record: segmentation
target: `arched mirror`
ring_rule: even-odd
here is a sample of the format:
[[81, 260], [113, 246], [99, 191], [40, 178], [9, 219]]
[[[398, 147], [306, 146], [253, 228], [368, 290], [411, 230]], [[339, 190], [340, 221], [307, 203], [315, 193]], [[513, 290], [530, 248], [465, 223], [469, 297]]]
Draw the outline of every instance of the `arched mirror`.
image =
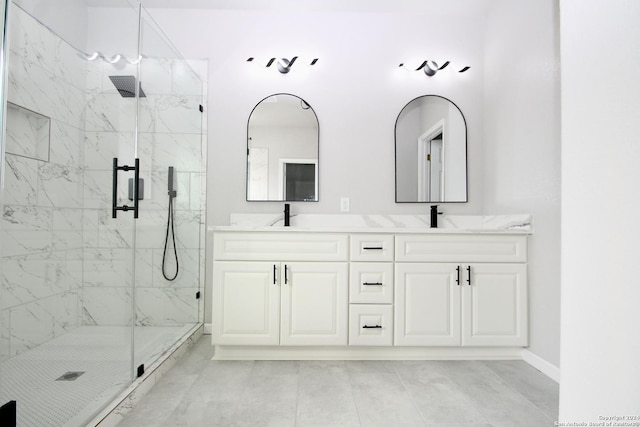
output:
[[396, 202], [430, 203], [451, 202], [467, 202], [467, 187], [466, 122], [459, 108], [448, 99], [433, 95], [425, 95], [417, 98], [408, 103], [401, 111], [396, 121], [395, 132], [396, 188]]
[[318, 179], [319, 127], [317, 116], [309, 104], [301, 98], [292, 94], [278, 93], [265, 98], [256, 105], [249, 116], [247, 138], [247, 201], [318, 201]]

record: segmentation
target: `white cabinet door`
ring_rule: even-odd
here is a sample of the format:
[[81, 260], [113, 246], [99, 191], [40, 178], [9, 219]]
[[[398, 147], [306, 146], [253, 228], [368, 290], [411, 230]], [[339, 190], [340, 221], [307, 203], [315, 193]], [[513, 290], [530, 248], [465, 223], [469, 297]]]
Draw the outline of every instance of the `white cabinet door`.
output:
[[348, 330], [347, 326], [348, 308], [348, 263], [313, 263], [293, 262], [291, 263], [282, 263], [282, 291], [281, 331], [280, 344], [293, 346], [314, 345], [347, 345]]
[[270, 262], [227, 262], [215, 261], [213, 271], [213, 310], [212, 343], [218, 345], [278, 345], [279, 337], [280, 303], [279, 263], [275, 264]]
[[462, 345], [469, 346], [524, 346], [528, 345], [527, 314], [527, 269], [525, 264], [498, 264], [489, 263], [465, 265], [464, 278], [461, 284], [462, 290], [462, 320], [463, 328]]
[[394, 342], [395, 346], [459, 346], [461, 341], [460, 306], [460, 286], [457, 282], [459, 264], [437, 263], [397, 263], [395, 275]]

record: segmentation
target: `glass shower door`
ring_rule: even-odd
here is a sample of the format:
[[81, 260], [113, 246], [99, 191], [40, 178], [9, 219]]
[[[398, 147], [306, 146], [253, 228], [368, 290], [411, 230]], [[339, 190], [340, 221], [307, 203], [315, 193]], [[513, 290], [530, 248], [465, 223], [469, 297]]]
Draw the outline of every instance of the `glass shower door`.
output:
[[135, 277], [136, 313], [135, 333], [136, 366], [148, 365], [197, 325], [199, 321], [202, 302], [200, 295], [202, 257], [201, 238], [204, 227], [203, 185], [202, 187], [204, 161], [202, 133], [203, 84], [187, 62], [172, 45], [147, 12], [142, 8], [140, 34], [140, 84], [145, 96], [139, 97], [137, 154], [141, 162], [141, 175], [144, 182], [144, 199], [140, 201], [140, 217], [136, 225]]
[[[137, 98], [123, 97], [113, 76], [132, 76], [137, 80], [138, 36], [139, 11], [123, 0], [116, 16], [107, 27], [95, 24], [71, 25], [69, 16], [90, 20], [98, 15], [82, 2], [65, 3], [68, 9], [47, 0], [8, 3], [7, 88], [2, 104], [7, 114], [3, 145], [0, 230], [0, 402], [16, 399], [19, 426], [84, 425], [130, 384], [133, 377], [133, 303], [135, 224], [132, 211], [117, 211], [117, 218], [112, 217], [113, 158], [118, 158], [118, 165], [133, 165], [135, 157]], [[131, 171], [119, 170], [116, 205], [132, 204], [128, 199], [128, 178], [134, 176]], [[94, 40], [111, 40], [114, 32], [118, 33], [118, 46], [96, 45]]]

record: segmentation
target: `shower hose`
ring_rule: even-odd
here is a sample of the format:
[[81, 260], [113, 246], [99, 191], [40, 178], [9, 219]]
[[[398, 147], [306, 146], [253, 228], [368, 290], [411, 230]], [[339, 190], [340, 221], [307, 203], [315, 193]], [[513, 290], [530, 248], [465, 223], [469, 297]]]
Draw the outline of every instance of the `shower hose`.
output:
[[[167, 221], [166, 234], [165, 238], [163, 255], [162, 264], [162, 273], [165, 279], [169, 281], [175, 280], [178, 274], [179, 270], [179, 265], [177, 252], [175, 240], [174, 223], [173, 202], [173, 197], [170, 193], [169, 198]], [[169, 238], [170, 233], [172, 239], [173, 253], [175, 260], [175, 274], [171, 277], [165, 272], [167, 253]]]

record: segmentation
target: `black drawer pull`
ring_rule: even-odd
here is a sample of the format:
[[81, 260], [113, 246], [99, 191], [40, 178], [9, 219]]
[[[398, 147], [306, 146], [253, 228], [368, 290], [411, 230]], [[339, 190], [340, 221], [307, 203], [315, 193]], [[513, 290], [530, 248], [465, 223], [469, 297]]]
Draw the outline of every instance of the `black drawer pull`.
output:
[[382, 327], [383, 326], [379, 325], [372, 326], [365, 325], [361, 327], [364, 329], [382, 329]]
[[363, 286], [383, 286], [383, 283], [379, 282], [365, 282], [364, 281]]
[[381, 247], [371, 247], [367, 246], [362, 248], [364, 250], [382, 250], [385, 248]]

